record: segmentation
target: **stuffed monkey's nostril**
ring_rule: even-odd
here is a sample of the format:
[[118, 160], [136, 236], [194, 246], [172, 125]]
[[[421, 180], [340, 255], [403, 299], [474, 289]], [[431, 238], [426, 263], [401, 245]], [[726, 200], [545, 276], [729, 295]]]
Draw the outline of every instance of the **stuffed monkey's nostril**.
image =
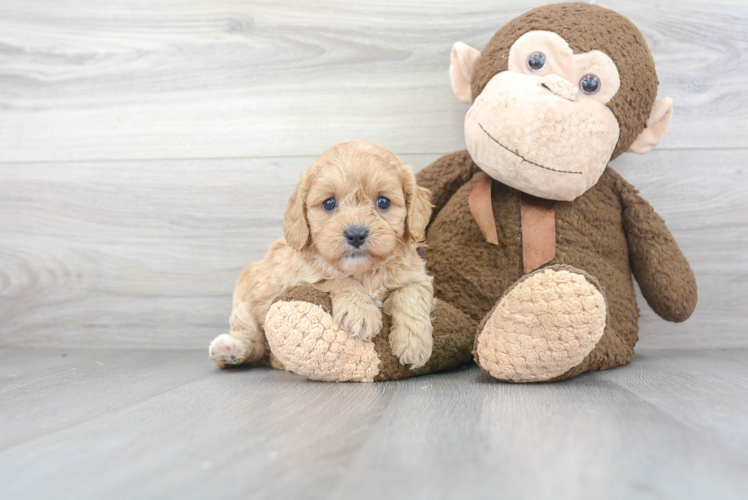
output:
[[364, 227], [350, 227], [345, 230], [344, 235], [349, 245], [353, 246], [354, 248], [358, 248], [364, 244], [368, 236], [368, 230]]

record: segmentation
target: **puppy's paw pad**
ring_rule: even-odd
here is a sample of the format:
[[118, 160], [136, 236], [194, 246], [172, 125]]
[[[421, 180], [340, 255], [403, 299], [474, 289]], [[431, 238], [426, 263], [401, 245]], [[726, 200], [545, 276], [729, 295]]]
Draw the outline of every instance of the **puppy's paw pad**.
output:
[[222, 334], [212, 341], [209, 348], [209, 354], [211, 359], [220, 367], [227, 365], [237, 365], [242, 363], [246, 360], [248, 352], [247, 346], [241, 341], [232, 337], [227, 334]]

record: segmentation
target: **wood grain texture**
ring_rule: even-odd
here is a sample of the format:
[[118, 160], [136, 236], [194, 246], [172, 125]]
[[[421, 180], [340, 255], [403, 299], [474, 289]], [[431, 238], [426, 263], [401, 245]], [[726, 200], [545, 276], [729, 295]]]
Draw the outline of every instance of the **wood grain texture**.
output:
[[[282, 236], [282, 217], [289, 196], [313, 156], [244, 160], [212, 160], [0, 165], [0, 346], [65, 346], [201, 348], [227, 327], [234, 281], [245, 264], [261, 259], [272, 241]], [[699, 304], [693, 317], [684, 324], [669, 324], [654, 315], [642, 299], [641, 345], [659, 347], [748, 346], [743, 309], [748, 297], [748, 178], [745, 171], [748, 149], [721, 151], [704, 150], [686, 151], [656, 150], [646, 156], [624, 155], [613, 166], [639, 189], [665, 219], [691, 262], [699, 283]], [[419, 169], [438, 157], [434, 155], [402, 156]]]
[[[541, 2], [363, 1], [359, 2], [194, 0], [37, 2], [0, 1], [0, 346], [200, 347], [226, 328], [233, 282], [242, 266], [261, 258], [272, 240], [280, 237], [283, 209], [301, 171], [325, 148], [340, 139], [356, 137], [379, 141], [419, 168], [464, 145], [462, 125], [466, 107], [452, 97], [447, 74], [449, 47], [458, 39], [480, 48], [501, 24]], [[643, 30], [657, 61], [662, 93], [676, 98], [676, 114], [671, 131], [661, 147], [644, 157], [626, 155], [613, 163], [664, 216], [696, 270], [701, 297], [694, 318], [682, 325], [665, 324], [642, 302], [642, 345], [690, 347], [748, 345], [742, 308], [748, 297], [748, 211], [744, 167], [748, 158], [748, 65], [746, 61], [748, 4], [735, 1], [644, 2], [601, 2], [631, 18]]]
[[748, 421], [748, 352], [741, 350], [692, 352], [650, 350], [638, 355], [632, 365], [555, 384], [519, 385], [495, 383], [475, 367], [404, 381], [369, 384], [318, 384], [289, 373], [265, 369], [217, 370], [202, 351], [69, 351], [0, 349], [0, 496], [5, 500], [45, 498], [86, 500], [131, 498], [374, 499], [388, 498], [441, 499], [453, 498], [490, 499], [497, 498], [575, 500], [607, 498], [743, 499], [748, 495]]
[[[73, 2], [0, 0], [0, 162], [312, 155], [340, 140], [354, 138], [373, 140], [401, 153], [447, 153], [464, 147], [462, 119], [467, 108], [453, 97], [448, 79], [449, 51], [459, 39], [480, 49], [500, 26], [524, 11], [547, 2], [538, 0], [398, 1], [394, 0], [343, 2], [327, 0], [188, 0], [84, 0]], [[663, 148], [748, 147], [748, 4], [740, 0], [620, 1], [599, 1], [631, 18], [644, 34], [657, 61], [661, 94], [675, 98], [676, 115]]]
[[[314, 160], [313, 156], [270, 159], [120, 162], [107, 169], [100, 163], [0, 165], [0, 311], [0, 344], [156, 347], [169, 348], [201, 347], [226, 329], [234, 283], [242, 267], [263, 257], [272, 241], [280, 237], [284, 210], [302, 171]], [[402, 157], [407, 161], [427, 163], [418, 157]]]

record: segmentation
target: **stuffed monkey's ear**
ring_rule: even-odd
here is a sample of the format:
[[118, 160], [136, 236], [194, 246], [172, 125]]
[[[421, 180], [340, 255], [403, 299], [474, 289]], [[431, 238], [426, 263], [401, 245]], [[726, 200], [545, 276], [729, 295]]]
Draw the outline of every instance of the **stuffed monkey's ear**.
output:
[[453, 45], [450, 58], [451, 59], [449, 72], [450, 76], [452, 89], [457, 98], [468, 105], [472, 103], [471, 81], [475, 65], [480, 57], [479, 51], [461, 42], [458, 42]]
[[673, 100], [668, 97], [656, 99], [646, 126], [630, 146], [629, 151], [639, 154], [643, 154], [649, 151], [659, 143], [665, 135], [671, 122], [673, 110]]
[[288, 245], [292, 248], [298, 251], [302, 250], [307, 244], [309, 240], [310, 234], [306, 210], [306, 202], [308, 191], [308, 173], [304, 172], [301, 177], [300, 183], [290, 199], [285, 213], [283, 227], [284, 237]]
[[421, 242], [425, 240], [426, 228], [430, 220], [432, 212], [431, 198], [431, 194], [428, 189], [418, 186], [414, 176], [411, 172], [411, 179], [408, 183], [406, 195], [406, 204], [407, 208], [406, 223], [407, 232], [413, 242]]

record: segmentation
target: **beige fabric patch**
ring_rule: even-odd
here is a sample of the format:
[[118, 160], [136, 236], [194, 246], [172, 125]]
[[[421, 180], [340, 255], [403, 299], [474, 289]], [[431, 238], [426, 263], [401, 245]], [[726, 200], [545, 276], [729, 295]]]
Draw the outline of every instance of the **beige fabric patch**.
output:
[[[548, 31], [530, 31], [519, 37], [512, 46], [509, 53], [508, 70], [519, 73], [536, 75], [547, 80], [543, 81], [549, 89], [567, 99], [575, 101], [579, 98], [594, 99], [604, 104], [610, 101], [620, 89], [620, 76], [617, 66], [607, 54], [598, 50], [575, 54], [564, 39], [556, 33]], [[577, 93], [577, 86], [581, 78], [587, 74], [594, 74], [599, 78], [602, 84], [600, 91], [593, 95], [584, 96]], [[535, 72], [530, 70], [527, 65], [528, 57], [535, 52], [540, 52], [547, 56], [547, 64], [539, 71]], [[562, 81], [569, 82], [570, 86], [562, 85]], [[568, 93], [573, 89], [573, 94]]]
[[318, 305], [303, 301], [275, 302], [270, 308], [266, 317], [265, 332], [271, 351], [287, 370], [314, 380], [325, 381], [344, 381], [371, 382], [379, 372], [380, 361], [375, 351], [373, 342], [353, 338], [326, 312]]
[[475, 347], [476, 360], [480, 366], [492, 376], [500, 380], [518, 382], [536, 382], [549, 380], [561, 375], [581, 363], [602, 337], [606, 322], [606, 302], [600, 291], [582, 275], [563, 270], [545, 269], [530, 275], [514, 287], [500, 302], [479, 334]]

